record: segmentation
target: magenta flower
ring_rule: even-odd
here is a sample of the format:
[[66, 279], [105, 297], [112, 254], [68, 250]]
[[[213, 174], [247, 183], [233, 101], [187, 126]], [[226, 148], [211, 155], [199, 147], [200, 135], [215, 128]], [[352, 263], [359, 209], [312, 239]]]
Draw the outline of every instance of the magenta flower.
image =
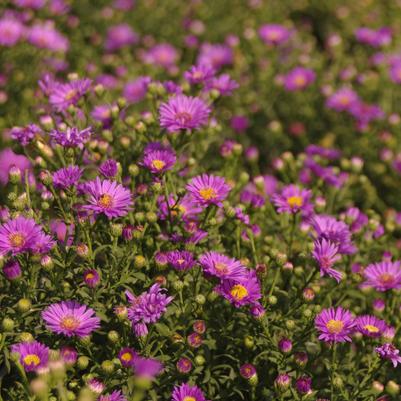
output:
[[75, 364], [78, 358], [78, 353], [75, 348], [74, 348], [70, 346], [62, 346], [60, 350], [60, 354], [63, 360], [67, 365], [71, 365]]
[[192, 253], [188, 251], [182, 250], [184, 251], [176, 250], [174, 251], [169, 251], [167, 254], [167, 258], [168, 262], [171, 266], [177, 270], [181, 271], [185, 271], [190, 269], [194, 267], [195, 265], [195, 261]]
[[22, 146], [26, 146], [33, 140], [35, 136], [40, 134], [42, 131], [37, 125], [33, 124], [30, 124], [24, 127], [13, 127], [11, 131], [11, 138], [19, 142]]
[[103, 395], [100, 396], [98, 400], [99, 401], [127, 401], [126, 397], [125, 397], [121, 391], [122, 390], [116, 390], [111, 393]]
[[28, 171], [28, 178], [30, 183], [32, 174], [31, 173], [32, 167], [30, 162], [28, 158], [22, 155], [17, 154], [13, 152], [10, 148], [6, 148], [0, 152], [0, 183], [5, 186], [9, 181], [9, 173], [11, 169], [17, 167], [20, 171], [23, 178], [25, 175], [26, 171]]
[[214, 69], [207, 65], [196, 65], [194, 66], [193, 66], [187, 71], [184, 74], [185, 79], [191, 84], [194, 85], [200, 84], [204, 84], [214, 77]]
[[118, 165], [116, 161], [112, 159], [108, 159], [100, 165], [99, 169], [100, 175], [101, 173], [103, 177], [108, 178], [113, 178], [117, 175], [118, 171]]
[[123, 91], [123, 95], [126, 100], [130, 103], [137, 103], [144, 99], [146, 95], [151, 78], [147, 76], [141, 76], [132, 81], [128, 82], [125, 86]]
[[76, 185], [76, 184], [82, 176], [83, 170], [77, 166], [70, 166], [60, 169], [53, 173], [53, 184], [56, 188], [61, 189], [65, 189]]
[[312, 193], [310, 190], [302, 189], [295, 185], [292, 184], [287, 186], [282, 189], [281, 194], [276, 194], [272, 196], [272, 200], [276, 207], [278, 213], [293, 213], [302, 212], [303, 215], [309, 215], [313, 210], [313, 206], [310, 200]]
[[223, 280], [214, 290], [221, 295], [236, 307], [238, 308], [245, 305], [253, 305], [259, 303], [257, 302], [261, 297], [261, 290], [259, 281], [254, 270], [248, 270], [246, 277], [241, 279], [240, 281], [228, 280]]
[[175, 152], [171, 149], [165, 149], [161, 150], [148, 151], [146, 153], [145, 151], [142, 162], [140, 164], [148, 169], [151, 173], [155, 174], [159, 174], [172, 169], [172, 168], [176, 162], [176, 157]]
[[188, 384], [185, 383], [178, 386], [175, 386], [172, 395], [171, 401], [206, 401], [205, 397], [202, 392], [200, 388], [196, 386], [192, 386]]
[[197, 65], [205, 65], [210, 67], [217, 71], [223, 66], [232, 64], [234, 58], [232, 49], [228, 46], [223, 44], [216, 44], [204, 43], [201, 47], [197, 60]]
[[240, 367], [240, 375], [244, 378], [248, 380], [255, 376], [256, 376], [257, 372], [255, 366], [249, 363], [246, 363]]
[[203, 207], [206, 207], [212, 204], [221, 207], [223, 202], [227, 197], [231, 189], [223, 177], [216, 176], [212, 175], [203, 174], [193, 178], [186, 187], [187, 191], [190, 193], [196, 203]]
[[275, 46], [280, 45], [288, 41], [291, 35], [291, 33], [287, 28], [282, 25], [276, 24], [265, 24], [260, 27], [258, 32], [261, 39], [265, 44]]
[[362, 283], [361, 287], [373, 287], [378, 291], [382, 292], [393, 289], [401, 289], [401, 262], [399, 261], [391, 262], [393, 261], [382, 261], [384, 262], [375, 263], [368, 265], [364, 271], [363, 274], [366, 280]]
[[207, 82], [206, 87], [207, 90], [211, 90], [213, 89], [218, 91], [221, 96], [227, 96], [231, 95], [233, 91], [239, 87], [238, 83], [235, 80], [231, 79], [230, 75], [228, 74], [223, 74], [221, 75], [213, 78], [209, 81]]
[[380, 337], [384, 333], [387, 328], [386, 322], [372, 315], [364, 315], [362, 316], [358, 316], [355, 320], [357, 330], [364, 335], [370, 337]]
[[116, 25], [109, 28], [107, 32], [107, 36], [105, 44], [106, 51], [115, 51], [120, 49], [124, 47], [130, 46], [138, 43], [139, 39], [138, 35], [136, 34], [128, 24], [122, 24]]
[[317, 262], [319, 264], [321, 277], [327, 275], [334, 278], [338, 283], [342, 278], [342, 273], [332, 268], [334, 264], [342, 258], [338, 253], [338, 247], [334, 244], [324, 239], [314, 241], [314, 249], [312, 253], [313, 257]]
[[51, 21], [46, 23], [39, 23], [32, 26], [27, 32], [27, 41], [38, 48], [47, 49], [54, 52], [66, 52], [69, 47], [69, 43], [68, 39], [55, 29]]
[[329, 97], [326, 102], [326, 106], [331, 109], [338, 111], [349, 111], [354, 104], [359, 101], [359, 97], [356, 92], [349, 88], [341, 88]]
[[135, 376], [152, 380], [163, 371], [164, 366], [159, 360], [152, 358], [145, 358], [140, 356], [136, 356], [133, 360], [132, 365], [134, 372]]
[[383, 27], [377, 30], [375, 30], [365, 27], [360, 27], [355, 32], [355, 36], [357, 40], [361, 43], [366, 44], [375, 48], [382, 47], [387, 45], [391, 43], [392, 38], [391, 29], [386, 27]]
[[350, 335], [353, 333], [355, 325], [355, 320], [351, 313], [341, 307], [333, 308], [323, 309], [315, 319], [315, 328], [320, 332], [319, 339], [328, 342], [351, 342]]
[[130, 191], [114, 181], [102, 180], [98, 177], [94, 180], [86, 183], [84, 189], [87, 195], [89, 195], [89, 204], [83, 206], [84, 210], [92, 211], [95, 215], [103, 213], [110, 219], [125, 216], [131, 208], [132, 202], [132, 196]]
[[123, 366], [126, 367], [132, 367], [134, 360], [134, 359], [138, 357], [138, 354], [132, 348], [126, 347], [122, 349], [121, 349], [118, 355], [118, 358]]
[[192, 221], [196, 219], [197, 215], [201, 213], [203, 209], [194, 201], [190, 195], [185, 195], [182, 199], [178, 200], [175, 199], [174, 195], [170, 195], [168, 199], [168, 205], [166, 202], [165, 197], [159, 197], [158, 202], [160, 218], [164, 220], [170, 217], [175, 218], [179, 217], [186, 221]]
[[177, 369], [180, 373], [184, 373], [185, 374], [190, 372], [192, 368], [192, 362], [187, 358], [183, 357], [179, 359], [176, 364]]
[[25, 28], [21, 22], [14, 18], [6, 17], [0, 18], [0, 45], [2, 46], [11, 47], [17, 44], [22, 37], [24, 33]]
[[287, 91], [296, 91], [305, 89], [315, 81], [316, 75], [313, 70], [302, 67], [295, 67], [285, 76], [284, 81], [284, 86]]
[[81, 98], [88, 92], [91, 86], [92, 82], [90, 79], [79, 79], [63, 84], [55, 84], [51, 92], [49, 99], [49, 103], [58, 111], [66, 111], [70, 105], [76, 105]]
[[45, 5], [46, 1], [47, 0], [13, 0], [14, 4], [22, 8], [27, 8], [36, 9], [36, 10], [41, 8]]
[[0, 255], [5, 255], [9, 253], [15, 255], [26, 252], [34, 251], [39, 242], [43, 239], [41, 227], [32, 219], [28, 219], [22, 216], [8, 221], [1, 226], [0, 227]]
[[87, 286], [91, 288], [92, 288], [96, 287], [99, 283], [100, 279], [99, 273], [94, 269], [89, 269], [84, 272], [84, 281]]
[[90, 390], [94, 393], [96, 394], [100, 394], [104, 391], [105, 387], [104, 383], [99, 380], [95, 378], [92, 378], [87, 381], [87, 385]]
[[11, 351], [20, 355], [19, 360], [21, 364], [27, 372], [34, 371], [47, 366], [49, 355], [49, 348], [38, 342], [34, 341], [35, 342], [25, 342], [12, 345]]
[[21, 268], [18, 262], [19, 261], [17, 261], [11, 260], [7, 261], [3, 267], [3, 273], [6, 278], [10, 281], [16, 280], [22, 276], [22, 273]]
[[397, 84], [401, 84], [401, 61], [397, 61], [399, 62], [392, 63], [389, 70], [390, 78], [393, 82]]
[[80, 130], [75, 127], [67, 127], [65, 131], [56, 129], [50, 132], [50, 136], [54, 139], [56, 143], [64, 147], [77, 147], [82, 149], [84, 144], [89, 140], [92, 133], [92, 128], [90, 127]]
[[168, 69], [174, 66], [178, 59], [179, 55], [177, 51], [171, 44], [165, 43], [161, 43], [154, 46], [145, 53], [143, 55], [143, 60], [145, 64], [150, 64], [156, 66], [162, 67]]
[[375, 348], [375, 350], [379, 356], [383, 359], [386, 359], [391, 361], [394, 367], [397, 367], [398, 364], [401, 363], [401, 359], [400, 352], [393, 344], [387, 343], [379, 347]]
[[307, 394], [311, 393], [312, 389], [312, 380], [309, 376], [303, 375], [296, 380], [296, 388], [299, 394]]
[[93, 331], [100, 327], [100, 319], [95, 314], [94, 310], [78, 303], [74, 301], [63, 301], [59, 303], [52, 304], [45, 309], [41, 315], [46, 324], [47, 329], [58, 334], [62, 334], [68, 337], [76, 336], [82, 337], [90, 335]]
[[178, 95], [169, 99], [167, 103], [162, 103], [159, 109], [160, 119], [160, 125], [165, 128], [170, 132], [182, 130], [190, 130], [197, 129], [207, 124], [208, 117], [211, 110], [204, 101], [196, 97], [190, 97], [183, 95]]
[[212, 251], [202, 254], [199, 258], [199, 262], [205, 274], [217, 277], [223, 280], [226, 279], [237, 281], [239, 281], [246, 278], [247, 274], [247, 269], [238, 261], [234, 259], [224, 255], [217, 252]]

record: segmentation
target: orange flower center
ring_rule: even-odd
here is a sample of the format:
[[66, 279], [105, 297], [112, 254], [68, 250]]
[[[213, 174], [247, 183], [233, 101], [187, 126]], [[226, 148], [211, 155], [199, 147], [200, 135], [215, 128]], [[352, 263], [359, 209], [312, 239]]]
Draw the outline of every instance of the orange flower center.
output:
[[350, 104], [349, 103], [349, 97], [345, 95], [341, 96], [340, 95], [339, 102], [340, 104], [345, 106], [346, 105]]
[[95, 277], [93, 273], [87, 273], [86, 275], [86, 279], [90, 280], [94, 278]]
[[77, 94], [77, 91], [75, 89], [71, 89], [71, 90], [67, 92], [65, 96], [65, 100], [69, 101], [73, 99]]
[[183, 400], [184, 401], [197, 401], [195, 397], [189, 396], [185, 396]]
[[13, 247], [20, 247], [24, 245], [25, 243], [25, 237], [23, 234], [19, 233], [12, 233], [14, 234], [10, 234], [9, 239], [10, 242]]
[[392, 274], [388, 273], [384, 273], [380, 275], [379, 279], [382, 284], [391, 284], [394, 280], [394, 276]]
[[27, 365], [34, 365], [35, 367], [39, 365], [41, 361], [38, 355], [34, 354], [28, 354], [23, 358], [23, 362]]
[[216, 198], [217, 194], [215, 190], [214, 189], [210, 187], [208, 187], [201, 189], [199, 192], [200, 196], [205, 200], [208, 200]]
[[294, 80], [294, 82], [295, 82], [297, 86], [304, 86], [306, 84], [306, 80], [304, 76], [302, 75], [297, 75]]
[[364, 329], [371, 333], [378, 333], [380, 329], [375, 326], [368, 324], [364, 326]]
[[215, 269], [219, 272], [225, 274], [223, 273], [227, 273], [228, 269], [227, 270], [227, 265], [224, 263], [220, 262], [216, 262], [214, 265]]
[[301, 207], [303, 203], [302, 197], [298, 196], [292, 196], [287, 199], [287, 201], [288, 205], [292, 208], [297, 207]]
[[248, 295], [248, 291], [244, 286], [240, 284], [236, 284], [231, 288], [230, 292], [232, 296], [235, 300], [240, 301]]
[[151, 166], [157, 170], [160, 170], [164, 168], [166, 164], [164, 161], [158, 159], [154, 159], [156, 160], [153, 160], [151, 164], [153, 165]]
[[73, 316], [67, 316], [63, 318], [62, 318], [60, 323], [61, 327], [67, 330], [74, 330], [78, 328], [79, 324], [80, 323], [78, 319]]
[[121, 359], [126, 362], [128, 362], [132, 359], [132, 355], [128, 352], [126, 352], [121, 355]]
[[344, 323], [342, 322], [344, 321], [331, 319], [327, 322], [326, 326], [328, 330], [331, 334], [338, 334], [343, 330], [344, 326]]
[[101, 208], [107, 209], [111, 207], [113, 202], [113, 199], [111, 195], [107, 194], [104, 194], [99, 197], [98, 204]]

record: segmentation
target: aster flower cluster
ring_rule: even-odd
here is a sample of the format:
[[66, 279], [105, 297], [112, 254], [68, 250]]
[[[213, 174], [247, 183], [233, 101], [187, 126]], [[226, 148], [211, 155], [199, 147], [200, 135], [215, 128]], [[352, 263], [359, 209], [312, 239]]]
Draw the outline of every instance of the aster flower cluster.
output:
[[0, 376], [0, 400], [142, 401], [147, 400], [196, 401], [222, 400], [387, 401], [400, 399], [401, 257], [401, 203], [398, 195], [401, 161], [397, 132], [401, 121], [397, 107], [401, 77], [398, 12], [376, 1], [336, 2], [281, 2], [265, 7], [261, 1], [219, 2], [202, 1], [172, 2], [117, 0], [71, 2], [64, 0], [8, 0], [0, 11], [0, 120]]

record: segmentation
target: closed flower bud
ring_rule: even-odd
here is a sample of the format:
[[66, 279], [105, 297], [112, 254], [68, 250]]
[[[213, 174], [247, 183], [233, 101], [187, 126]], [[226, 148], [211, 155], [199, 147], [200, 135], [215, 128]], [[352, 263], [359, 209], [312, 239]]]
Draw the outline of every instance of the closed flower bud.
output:
[[305, 309], [303, 313], [303, 315], [307, 318], [308, 318], [312, 317], [313, 313], [310, 309]]
[[205, 356], [199, 355], [197, 355], [194, 360], [195, 364], [198, 366], [202, 366], [204, 365], [206, 361], [204, 357]]
[[181, 291], [184, 287], [184, 282], [180, 280], [177, 280], [173, 282], [173, 288], [177, 291]]
[[41, 266], [45, 268], [46, 270], [50, 271], [54, 266], [53, 259], [48, 255], [43, 255], [40, 261]]
[[294, 360], [297, 365], [301, 367], [303, 367], [307, 364], [308, 360], [308, 356], [306, 352], [296, 352], [294, 355]]
[[91, 342], [91, 336], [89, 335], [81, 337], [80, 336], [79, 340], [81, 343], [81, 344], [85, 345], [89, 345]]
[[108, 340], [112, 343], [116, 343], [118, 342], [120, 337], [118, 332], [113, 330], [109, 332], [108, 333]]
[[284, 353], [290, 353], [292, 349], [292, 341], [287, 338], [283, 338], [279, 341], [278, 345], [279, 349]]
[[16, 184], [20, 182], [21, 182], [21, 171], [18, 167], [14, 166], [12, 166], [9, 170], [9, 179], [12, 184]]
[[271, 305], [276, 305], [278, 300], [277, 301], [277, 297], [273, 295], [272, 295], [268, 297], [268, 303]]
[[285, 374], [279, 374], [276, 378], [274, 382], [275, 387], [280, 391], [284, 391], [289, 388], [289, 387], [291, 383], [291, 379], [289, 375]]
[[80, 257], [85, 258], [89, 255], [89, 249], [87, 245], [82, 243], [76, 246], [76, 252]]
[[296, 326], [296, 322], [295, 324], [294, 320], [287, 320], [286, 323], [285, 323], [288, 330], [293, 330]]
[[384, 385], [378, 381], [374, 381], [372, 384], [372, 390], [376, 396], [377, 395], [378, 395], [384, 391]]
[[251, 349], [254, 347], [254, 340], [252, 336], [245, 336], [244, 339], [244, 344], [246, 348]]
[[80, 356], [78, 359], [77, 364], [79, 369], [83, 370], [87, 368], [89, 364], [89, 358], [85, 356]]
[[114, 223], [115, 224], [111, 224], [111, 234], [115, 237], [119, 237], [121, 236], [123, 231], [123, 227], [122, 224], [118, 224]]
[[23, 298], [19, 300], [17, 305], [18, 309], [18, 311], [22, 313], [27, 312], [31, 309], [32, 305], [30, 300], [25, 298]]
[[136, 255], [134, 259], [134, 266], [139, 269], [139, 268], [143, 268], [146, 264], [146, 260], [144, 256], [140, 255]]
[[129, 164], [128, 170], [129, 174], [133, 177], [136, 177], [139, 173], [140, 172], [139, 167], [135, 164], [131, 164], [130, 166]]
[[392, 380], [388, 381], [385, 388], [387, 393], [393, 396], [395, 396], [399, 394], [400, 392], [400, 387], [397, 383]]
[[101, 367], [104, 373], [105, 372], [107, 374], [111, 374], [114, 370], [114, 365], [113, 361], [107, 360], [106, 360], [102, 362]]
[[14, 328], [15, 324], [13, 320], [7, 317], [3, 319], [2, 324], [2, 329], [6, 332], [12, 331]]
[[22, 332], [24, 333], [19, 334], [18, 338], [20, 342], [30, 342], [34, 341], [34, 338], [31, 333], [26, 332]]
[[156, 213], [152, 212], [148, 212], [147, 214], [146, 212], [146, 218], [147, 222], [152, 224], [156, 222], [157, 222], [158, 218]]
[[206, 301], [206, 299], [204, 295], [202, 294], [198, 294], [195, 298], [196, 303], [200, 305], [204, 305]]
[[315, 297], [315, 293], [313, 289], [311, 288], [305, 288], [302, 294], [305, 301], [309, 302], [313, 301]]

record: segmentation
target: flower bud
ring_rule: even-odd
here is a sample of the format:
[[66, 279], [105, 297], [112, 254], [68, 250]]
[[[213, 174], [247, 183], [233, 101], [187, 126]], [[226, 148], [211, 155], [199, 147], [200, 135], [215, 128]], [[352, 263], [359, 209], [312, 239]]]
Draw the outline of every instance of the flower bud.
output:
[[391, 395], [394, 396], [398, 395], [400, 392], [400, 387], [397, 383], [392, 380], [390, 380], [386, 385], [386, 392]]
[[141, 255], [136, 255], [134, 259], [134, 266], [138, 269], [142, 268], [146, 265], [146, 261], [145, 257]]
[[122, 224], [120, 224], [112, 223], [110, 229], [111, 227], [111, 232], [112, 236], [116, 237], [120, 237], [121, 236], [123, 231], [123, 227]]
[[378, 395], [384, 391], [384, 385], [378, 381], [374, 381], [372, 384], [372, 390], [376, 396], [377, 395]]
[[30, 342], [34, 341], [34, 338], [32, 334], [27, 332], [22, 332], [24, 333], [19, 334], [18, 338], [20, 342]]
[[5, 332], [9, 332], [13, 330], [15, 325], [14, 321], [12, 319], [5, 317], [2, 322], [2, 327]]
[[283, 338], [279, 341], [278, 345], [279, 349], [284, 353], [290, 353], [292, 349], [292, 341], [287, 338]]
[[102, 362], [101, 367], [104, 373], [109, 374], [111, 374], [114, 370], [114, 365], [113, 361], [107, 360], [106, 360]]
[[202, 366], [204, 365], [206, 361], [204, 357], [205, 356], [199, 355], [197, 355], [194, 360], [196, 365], [198, 366]]
[[21, 182], [21, 171], [18, 167], [14, 166], [12, 166], [9, 170], [9, 181], [13, 184], [17, 184]]
[[23, 298], [19, 300], [17, 305], [18, 311], [22, 313], [27, 312], [31, 309], [32, 305], [30, 300], [25, 298]]
[[114, 330], [113, 330], [109, 332], [108, 333], [108, 340], [112, 343], [116, 343], [118, 342], [120, 337], [118, 332]]
[[80, 356], [78, 359], [77, 364], [79, 369], [83, 370], [87, 368], [89, 364], [89, 358], [85, 356]]
[[204, 295], [202, 294], [198, 294], [195, 298], [196, 303], [200, 305], [204, 305], [206, 301], [206, 299]]
[[291, 383], [291, 379], [289, 375], [285, 374], [279, 374], [276, 378], [274, 382], [275, 387], [280, 391], [284, 391], [289, 388], [289, 387]]

